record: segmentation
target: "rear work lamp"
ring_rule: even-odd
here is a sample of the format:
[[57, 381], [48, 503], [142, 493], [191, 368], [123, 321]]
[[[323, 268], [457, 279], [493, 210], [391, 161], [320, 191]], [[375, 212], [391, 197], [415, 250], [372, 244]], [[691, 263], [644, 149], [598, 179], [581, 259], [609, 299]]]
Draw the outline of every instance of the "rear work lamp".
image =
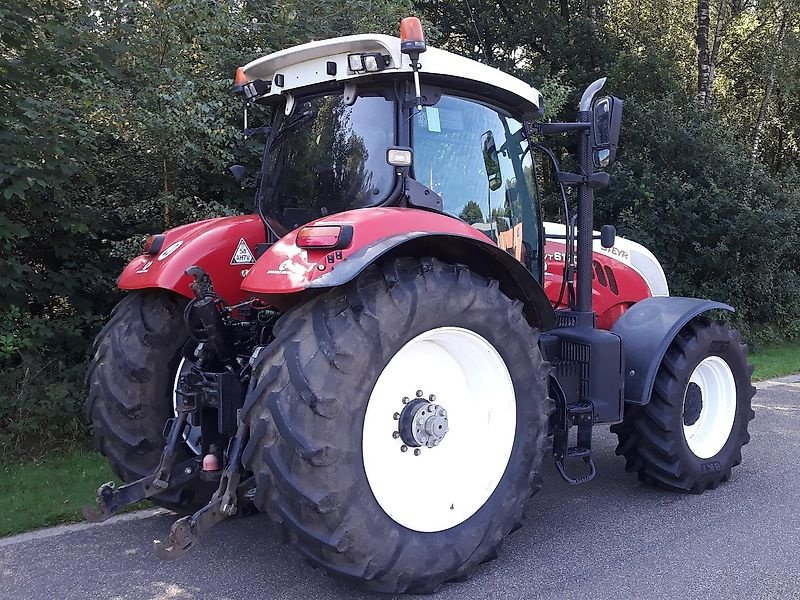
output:
[[379, 52], [371, 53], [357, 53], [348, 55], [348, 67], [350, 71], [354, 73], [375, 72], [381, 71], [390, 65], [390, 57], [387, 55], [383, 55]]

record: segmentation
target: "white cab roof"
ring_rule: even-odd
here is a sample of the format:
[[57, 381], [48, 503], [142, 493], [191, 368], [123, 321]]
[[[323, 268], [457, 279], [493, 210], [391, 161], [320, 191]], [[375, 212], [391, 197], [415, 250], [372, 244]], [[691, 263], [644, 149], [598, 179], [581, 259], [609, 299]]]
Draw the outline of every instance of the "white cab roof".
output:
[[[393, 74], [412, 71], [409, 57], [400, 52], [400, 38], [377, 34], [347, 36], [311, 42], [276, 52], [252, 61], [243, 68], [248, 79], [260, 79], [274, 82], [268, 96], [273, 96], [312, 85], [331, 81], [356, 82], [361, 78], [374, 78], [383, 74]], [[541, 113], [543, 100], [539, 91], [511, 75], [459, 55], [435, 48], [430, 47], [420, 57], [421, 68], [420, 77], [424, 85], [426, 74], [461, 82], [482, 84], [497, 90], [501, 96], [514, 99], [513, 104], [526, 113]], [[379, 52], [390, 57], [389, 66], [379, 73], [354, 73], [348, 70], [347, 54]], [[328, 75], [328, 62], [336, 62], [336, 75]], [[277, 86], [276, 75], [283, 75], [283, 87]]]

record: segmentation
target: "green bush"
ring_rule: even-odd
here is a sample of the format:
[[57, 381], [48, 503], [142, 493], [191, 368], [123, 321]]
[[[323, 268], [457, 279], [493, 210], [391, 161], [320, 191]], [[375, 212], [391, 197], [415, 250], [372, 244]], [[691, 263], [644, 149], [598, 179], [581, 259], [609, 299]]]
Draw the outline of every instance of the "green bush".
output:
[[780, 176], [768, 175], [758, 164], [751, 175], [745, 149], [714, 113], [700, 113], [689, 102], [682, 105], [666, 98], [640, 104], [633, 100], [626, 105], [624, 136], [619, 161], [612, 170], [612, 186], [597, 198], [598, 222], [618, 223], [620, 234], [635, 239], [652, 250], [664, 266], [672, 294], [705, 297], [729, 303], [738, 310], [733, 319], [750, 341], [758, 343], [800, 338], [800, 198], [798, 173], [792, 172]]

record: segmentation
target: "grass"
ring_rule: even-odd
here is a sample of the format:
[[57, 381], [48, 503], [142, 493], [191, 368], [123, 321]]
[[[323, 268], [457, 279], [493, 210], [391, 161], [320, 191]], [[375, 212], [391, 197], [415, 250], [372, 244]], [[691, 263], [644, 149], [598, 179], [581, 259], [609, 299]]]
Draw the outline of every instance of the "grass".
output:
[[0, 468], [0, 537], [52, 525], [83, 520], [79, 508], [84, 504], [93, 502], [97, 487], [102, 483], [113, 480], [118, 481], [112, 473], [104, 457], [90, 450], [74, 449], [54, 450], [40, 459], [23, 463], [11, 463]]
[[[105, 459], [97, 453], [89, 450], [72, 448], [64, 450], [50, 450], [41, 458], [23, 463], [12, 462], [0, 469], [0, 537], [48, 526], [81, 520], [80, 508], [83, 504], [92, 502], [97, 488], [101, 483], [115, 479]], [[759, 380], [800, 372], [800, 344], [783, 344], [766, 346], [751, 354], [750, 361], [755, 367], [753, 378]], [[132, 510], [144, 507], [147, 503], [138, 503], [127, 510]]]
[[749, 355], [749, 359], [755, 368], [752, 378], [756, 381], [800, 372], [800, 344], [788, 344], [768, 345]]

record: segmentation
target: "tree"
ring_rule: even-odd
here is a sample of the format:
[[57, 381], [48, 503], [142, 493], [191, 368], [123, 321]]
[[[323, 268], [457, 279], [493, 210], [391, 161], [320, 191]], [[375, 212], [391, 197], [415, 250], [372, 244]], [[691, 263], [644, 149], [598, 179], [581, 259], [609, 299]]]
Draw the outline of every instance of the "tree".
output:
[[478, 223], [483, 223], [484, 219], [482, 211], [478, 203], [470, 200], [464, 206], [458, 217], [471, 225]]

